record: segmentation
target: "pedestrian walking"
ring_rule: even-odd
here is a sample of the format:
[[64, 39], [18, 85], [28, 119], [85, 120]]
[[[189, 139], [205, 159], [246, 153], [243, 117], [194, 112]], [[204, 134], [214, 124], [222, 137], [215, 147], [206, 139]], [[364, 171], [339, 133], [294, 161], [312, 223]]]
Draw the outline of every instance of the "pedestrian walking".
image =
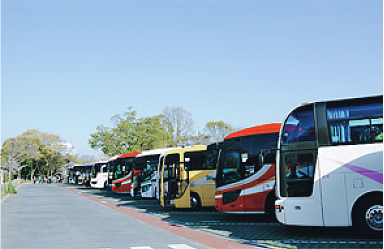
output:
[[43, 183], [43, 179], [41, 175], [39, 175], [39, 183], [42, 184]]

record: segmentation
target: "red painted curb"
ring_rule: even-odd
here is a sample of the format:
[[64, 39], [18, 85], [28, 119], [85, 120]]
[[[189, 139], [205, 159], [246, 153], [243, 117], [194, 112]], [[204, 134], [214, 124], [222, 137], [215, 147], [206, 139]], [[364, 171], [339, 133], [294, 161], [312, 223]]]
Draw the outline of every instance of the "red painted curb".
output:
[[182, 225], [178, 225], [167, 222], [148, 214], [139, 212], [131, 208], [124, 206], [119, 206], [109, 201], [100, 201], [100, 199], [91, 195], [59, 185], [59, 186], [72, 192], [80, 195], [110, 208], [124, 214], [128, 215], [133, 218], [137, 219], [153, 226], [185, 238], [210, 247], [217, 249], [251, 249], [260, 248], [252, 246], [241, 244], [228, 239], [198, 231], [195, 230]]

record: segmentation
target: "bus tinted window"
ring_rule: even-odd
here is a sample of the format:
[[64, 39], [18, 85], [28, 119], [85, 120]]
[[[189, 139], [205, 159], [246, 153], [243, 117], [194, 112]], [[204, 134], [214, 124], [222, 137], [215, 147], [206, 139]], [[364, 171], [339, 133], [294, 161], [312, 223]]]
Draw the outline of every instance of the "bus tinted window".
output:
[[198, 170], [206, 170], [208, 169], [204, 168], [207, 155], [207, 152], [205, 151], [199, 151], [197, 152], [187, 152], [184, 154], [184, 158], [185, 164], [184, 163], [185, 170], [189, 171]]
[[215, 147], [216, 145], [212, 146], [208, 146], [208, 148], [206, 154], [206, 159], [204, 163], [203, 168], [206, 170], [212, 170], [216, 169], [217, 160], [218, 154], [219, 149]]
[[282, 196], [289, 197], [298, 197], [309, 196], [312, 194], [313, 188], [314, 173], [316, 156], [312, 153], [305, 153], [301, 154], [295, 153], [290, 153], [283, 156], [284, 169], [282, 178], [283, 180], [281, 187]]
[[135, 170], [142, 170], [141, 177], [143, 178], [140, 180], [148, 180], [151, 178], [151, 174], [155, 171], [157, 170], [157, 166], [159, 162], [159, 155], [150, 155], [152, 156], [148, 156], [140, 157], [136, 158], [135, 163]]
[[362, 119], [370, 117], [382, 117], [383, 115], [383, 107], [382, 103], [371, 103], [369, 104], [364, 105], [346, 106], [342, 106], [332, 107], [332, 104], [328, 105], [327, 112], [327, 119], [330, 120], [354, 119]]
[[304, 142], [315, 141], [316, 137], [315, 136], [314, 113], [313, 109], [313, 105], [301, 107], [292, 112], [285, 122], [283, 131], [282, 144], [287, 144]]
[[176, 172], [176, 166], [178, 166], [180, 162], [180, 155], [178, 154], [170, 154], [165, 157], [164, 168], [164, 180], [168, 180], [168, 178], [175, 178]]
[[[233, 138], [226, 140], [220, 144], [221, 150], [218, 161], [218, 165], [216, 175], [216, 186], [218, 187], [244, 179], [245, 179], [257, 173], [262, 168], [264, 164], [274, 164], [276, 155], [275, 150], [278, 138], [278, 133], [269, 133], [267, 134], [262, 134]], [[259, 156], [264, 155], [264, 161], [259, 162]]]
[[383, 113], [383, 108], [382, 104], [374, 103], [375, 104], [369, 103], [370, 104], [355, 106], [339, 106], [335, 107], [329, 106], [327, 108], [327, 118], [331, 139], [331, 143], [335, 144], [362, 143], [378, 141], [382, 141], [383, 127], [383, 123], [382, 119]]

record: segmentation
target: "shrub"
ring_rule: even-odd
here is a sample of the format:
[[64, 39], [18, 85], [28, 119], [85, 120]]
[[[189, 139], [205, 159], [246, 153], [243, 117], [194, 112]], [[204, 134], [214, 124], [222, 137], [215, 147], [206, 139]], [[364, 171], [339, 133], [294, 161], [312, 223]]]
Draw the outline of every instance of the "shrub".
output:
[[11, 182], [9, 182], [8, 187], [8, 191], [7, 192], [11, 194], [16, 194], [17, 192], [15, 188]]

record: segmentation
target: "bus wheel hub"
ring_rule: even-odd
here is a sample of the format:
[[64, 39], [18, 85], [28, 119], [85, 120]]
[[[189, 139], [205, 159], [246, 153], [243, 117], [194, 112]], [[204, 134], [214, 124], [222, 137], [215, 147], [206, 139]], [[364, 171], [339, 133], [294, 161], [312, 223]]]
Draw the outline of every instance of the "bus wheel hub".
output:
[[367, 210], [366, 215], [366, 221], [369, 227], [373, 229], [374, 230], [382, 230], [383, 228], [383, 207], [380, 205], [374, 205]]

